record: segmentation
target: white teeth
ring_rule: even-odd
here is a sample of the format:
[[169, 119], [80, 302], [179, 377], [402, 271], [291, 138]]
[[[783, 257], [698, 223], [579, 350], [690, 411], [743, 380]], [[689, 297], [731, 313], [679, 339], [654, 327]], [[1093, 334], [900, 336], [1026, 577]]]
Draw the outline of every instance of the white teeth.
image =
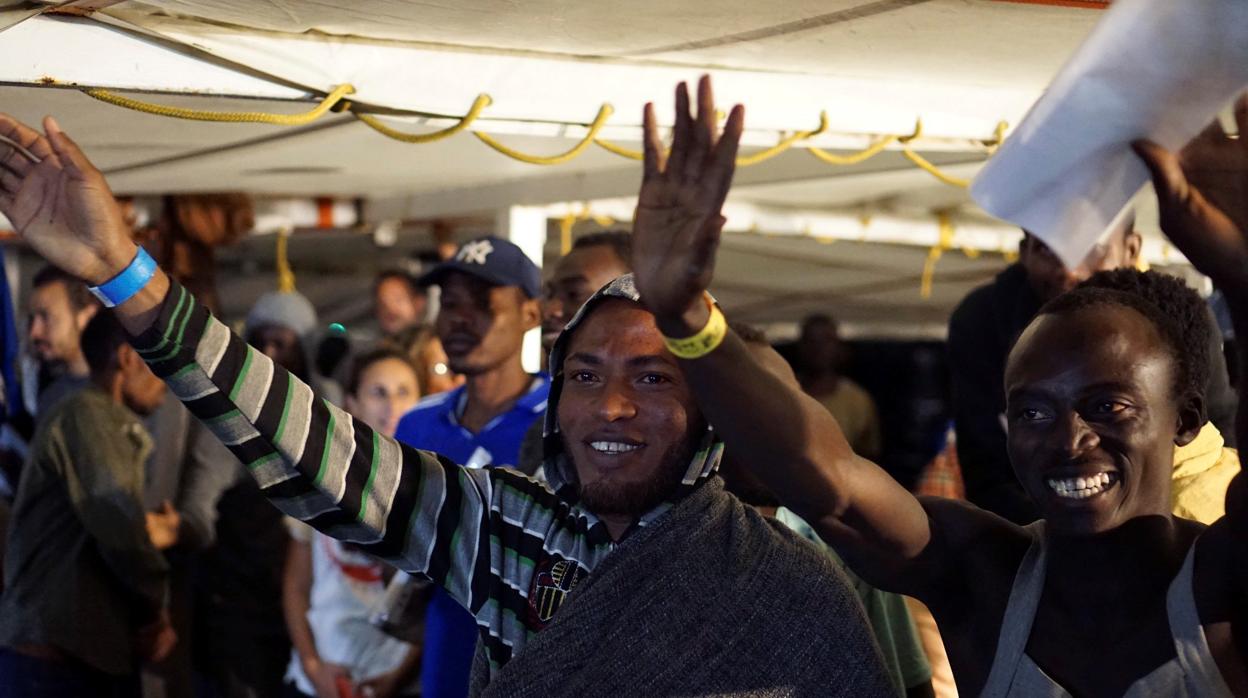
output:
[[1109, 473], [1100, 473], [1089, 477], [1077, 477], [1060, 480], [1051, 479], [1046, 482], [1052, 490], [1060, 497], [1079, 500], [1094, 496], [1108, 489], [1111, 484], [1116, 481]]
[[596, 441], [590, 443], [591, 448], [600, 453], [608, 454], [612, 455], [626, 453], [636, 450], [641, 446], [618, 442]]

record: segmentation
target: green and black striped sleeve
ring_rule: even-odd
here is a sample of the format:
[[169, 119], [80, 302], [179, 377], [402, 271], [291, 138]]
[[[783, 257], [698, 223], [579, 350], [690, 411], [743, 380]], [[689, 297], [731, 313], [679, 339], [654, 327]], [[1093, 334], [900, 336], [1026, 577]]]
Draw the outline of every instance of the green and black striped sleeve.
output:
[[173, 282], [153, 326], [132, 341], [135, 347], [176, 396], [244, 463], [267, 497], [283, 512], [343, 541], [353, 542], [404, 570], [431, 578], [471, 610], [485, 604], [484, 591], [490, 587], [490, 504], [497, 475], [485, 470], [467, 470], [436, 454], [400, 445], [315, 394], [312, 389], [242, 340], [208, 312], [179, 284]]

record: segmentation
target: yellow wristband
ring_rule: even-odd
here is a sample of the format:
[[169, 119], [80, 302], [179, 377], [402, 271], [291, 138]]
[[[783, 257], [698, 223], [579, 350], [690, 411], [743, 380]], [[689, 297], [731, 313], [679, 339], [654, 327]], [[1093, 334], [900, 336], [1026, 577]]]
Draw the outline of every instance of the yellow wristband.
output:
[[678, 358], [690, 360], [700, 358], [712, 352], [721, 344], [727, 333], [728, 327], [725, 317], [719, 308], [708, 296], [706, 300], [710, 314], [709, 320], [702, 330], [696, 334], [687, 338], [677, 339], [664, 336], [663, 340], [668, 350]]

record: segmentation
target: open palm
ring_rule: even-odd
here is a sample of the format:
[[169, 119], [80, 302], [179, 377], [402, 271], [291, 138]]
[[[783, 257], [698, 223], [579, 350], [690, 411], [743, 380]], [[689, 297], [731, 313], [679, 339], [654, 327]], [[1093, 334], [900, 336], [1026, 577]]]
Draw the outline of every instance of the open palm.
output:
[[633, 264], [635, 280], [643, 303], [658, 317], [677, 316], [699, 301], [713, 278], [715, 255], [723, 222], [721, 209], [731, 183], [745, 111], [739, 105], [733, 108], [721, 136], [717, 132], [714, 102], [709, 77], [703, 77], [699, 84], [697, 117], [691, 116], [688, 90], [683, 82], [676, 90], [676, 118], [670, 154], [664, 157], [652, 105], [647, 105], [644, 116], [645, 140], [644, 175], [634, 220], [633, 243]]
[[0, 143], [0, 211], [14, 226], [18, 234], [49, 262], [92, 284], [102, 283], [128, 264], [133, 252], [123, 217], [103, 176], [51, 119], [45, 121], [46, 137], [6, 115], [0, 115], [0, 134], [24, 147], [40, 161], [34, 162], [15, 147]]

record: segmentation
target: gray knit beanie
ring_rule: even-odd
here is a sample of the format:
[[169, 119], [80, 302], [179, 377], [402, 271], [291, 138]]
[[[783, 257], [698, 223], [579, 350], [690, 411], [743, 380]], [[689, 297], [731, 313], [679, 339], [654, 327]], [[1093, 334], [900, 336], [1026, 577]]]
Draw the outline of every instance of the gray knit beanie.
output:
[[317, 329], [318, 323], [316, 310], [310, 301], [303, 295], [295, 290], [288, 292], [271, 292], [264, 294], [253, 306], [246, 317], [245, 330], [248, 334], [260, 326], [275, 326], [288, 328], [294, 331], [301, 339], [309, 336]]

